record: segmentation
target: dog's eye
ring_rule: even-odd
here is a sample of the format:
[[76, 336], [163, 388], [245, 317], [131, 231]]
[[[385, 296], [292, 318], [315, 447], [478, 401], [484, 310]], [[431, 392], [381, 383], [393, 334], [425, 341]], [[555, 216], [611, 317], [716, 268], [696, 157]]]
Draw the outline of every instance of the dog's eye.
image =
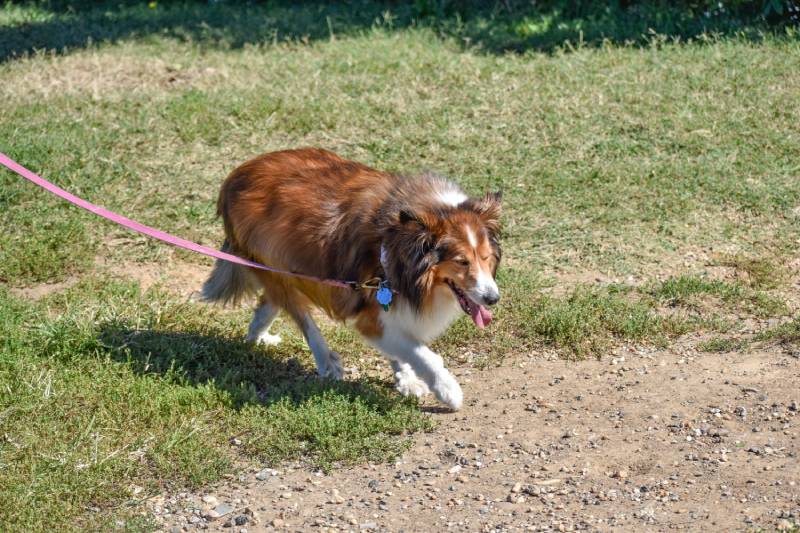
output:
[[470, 264], [468, 260], [461, 258], [457, 258], [459, 259], [455, 259], [455, 262], [460, 265], [463, 266], [469, 266], [469, 264]]

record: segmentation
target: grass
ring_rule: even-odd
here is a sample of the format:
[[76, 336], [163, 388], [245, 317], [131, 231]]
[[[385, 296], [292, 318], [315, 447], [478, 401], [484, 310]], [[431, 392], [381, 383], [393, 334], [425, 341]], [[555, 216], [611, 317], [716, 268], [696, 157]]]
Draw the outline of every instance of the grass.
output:
[[[319, 145], [380, 168], [403, 172], [432, 169], [452, 177], [472, 193], [504, 189], [504, 260], [500, 280], [503, 296], [492, 327], [482, 333], [463, 319], [433, 347], [454, 364], [492, 365], [509, 355], [551, 350], [569, 358], [600, 357], [622, 342], [663, 344], [692, 331], [710, 335], [700, 349], [723, 352], [736, 347], [725, 332], [740, 319], [788, 316], [795, 273], [785, 265], [795, 250], [800, 223], [800, 190], [796, 184], [800, 146], [800, 48], [795, 27], [766, 27], [715, 15], [706, 21], [676, 7], [650, 11], [573, 11], [506, 1], [512, 12], [467, 2], [465, 12], [448, 12], [445, 3], [214, 3], [159, 2], [71, 3], [51, 2], [4, 3], [0, 8], [0, 149], [32, 170], [81, 196], [156, 227], [214, 247], [222, 239], [214, 203], [219, 184], [234, 165], [260, 152], [301, 145]], [[177, 301], [166, 289], [142, 291], [134, 282], [105, 278], [98, 258], [123, 270], [209, 267], [206, 260], [147, 240], [66, 205], [10, 173], [0, 172], [0, 507], [0, 522], [16, 530], [107, 529], [121, 519], [131, 529], [151, 527], [136, 518], [141, 495], [211, 483], [238, 465], [299, 459], [315, 467], [390, 459], [408, 446], [410, 433], [431, 429], [432, 421], [376, 378], [376, 356], [346, 329], [323, 325], [325, 337], [363, 377], [343, 384], [322, 383], [308, 375], [314, 364], [300, 336], [281, 322], [284, 344], [278, 349], [258, 349], [240, 342], [248, 319], [244, 311], [228, 311]], [[11, 289], [66, 280], [73, 285], [36, 302], [20, 298]], [[797, 320], [763, 334], [761, 339], [797, 343]], [[721, 278], [708, 267], [732, 269], [734, 275]]]
[[613, 340], [641, 341], [646, 340], [662, 340], [665, 336], [678, 334], [687, 331], [686, 325], [681, 321], [657, 315], [648, 303], [635, 299], [628, 299], [614, 289], [609, 290], [578, 287], [565, 299], [544, 298], [538, 301], [531, 314], [533, 320], [529, 325], [529, 331], [555, 347], [564, 348], [578, 356], [589, 354], [600, 355], [611, 347]]
[[[518, 309], [511, 312], [515, 317], [517, 334], [545, 345], [553, 347], [574, 357], [581, 358], [589, 355], [600, 356], [608, 351], [616, 342], [623, 341], [639, 342], [646, 341], [661, 343], [668, 338], [681, 334], [689, 329], [689, 322], [683, 318], [663, 316], [656, 312], [656, 302], [634, 288], [620, 285], [600, 286], [578, 285], [568, 293], [558, 297], [545, 293], [534, 294], [523, 304], [517, 304]], [[520, 293], [515, 298], [525, 298]]]
[[765, 317], [787, 313], [788, 309], [784, 302], [761, 290], [752, 290], [737, 282], [729, 282], [692, 275], [683, 275], [671, 278], [655, 286], [649, 291], [652, 295], [673, 305], [679, 304], [688, 305], [698, 301], [697, 296], [709, 296], [719, 298], [722, 303], [732, 305], [750, 312], [759, 317]]
[[[540, 346], [554, 348], [566, 357], [580, 359], [589, 356], [601, 357], [619, 342], [650, 343], [663, 346], [670, 340], [686, 333], [701, 331], [723, 333], [729, 329], [734, 316], [756, 317], [781, 316], [788, 312], [787, 306], [779, 297], [768, 292], [747, 287], [738, 282], [710, 279], [706, 276], [685, 274], [642, 286], [619, 284], [595, 285], [578, 284], [566, 294], [552, 295], [546, 281], [538, 277], [528, 277], [529, 271], [508, 268], [500, 273], [500, 282], [505, 295], [498, 311], [499, 321], [493, 324], [490, 332], [479, 332], [466, 320], [459, 322], [437, 343], [436, 348], [453, 359], [464, 360], [459, 354], [477, 348], [481, 355], [468, 358], [471, 363], [482, 365], [497, 363], [507, 354], [525, 351]], [[709, 351], [722, 351], [712, 347]]]
[[[297, 361], [297, 346], [293, 343], [279, 351], [256, 349], [242, 342], [239, 330], [241, 315], [219, 316], [200, 304], [175, 303], [169, 294], [154, 290], [143, 294], [132, 284], [85, 282], [70, 290], [37, 303], [14, 299], [5, 289], [0, 294], [0, 334], [3, 344], [0, 360], [0, 435], [0, 487], [5, 505], [0, 510], [0, 522], [26, 530], [53, 530], [70, 523], [80, 529], [104, 529], [116, 519], [130, 518], [135, 500], [171, 487], [196, 487], [221, 477], [243, 458], [276, 464], [287, 459], [301, 459], [322, 469], [334, 464], [387, 459], [399, 454], [409, 443], [407, 433], [431, 429], [431, 422], [412, 402], [400, 399], [380, 382], [367, 380], [337, 384], [321, 382], [313, 376], [307, 360]], [[138, 497], [131, 492], [135, 486], [145, 489]], [[229, 444], [235, 436], [242, 442], [238, 448]], [[103, 511], [100, 515], [86, 512], [92, 507]]]
[[785, 281], [788, 275], [785, 269], [778, 265], [775, 261], [765, 257], [749, 257], [738, 254], [722, 256], [712, 264], [733, 268], [744, 280], [747, 285], [754, 288], [766, 290], [778, 288]]
[[713, 337], [698, 344], [697, 349], [703, 352], [720, 353], [724, 353], [743, 350], [747, 346], [746, 342], [741, 340], [722, 337]]
[[793, 345], [800, 344], [800, 318], [794, 318], [793, 320], [762, 332], [756, 336], [756, 340], [777, 342], [788, 345]]
[[[473, 192], [503, 186], [507, 208], [505, 241], [511, 263], [527, 262], [537, 269], [569, 269], [573, 265], [623, 275], [642, 275], [652, 271], [665, 256], [675, 257], [688, 250], [717, 250], [723, 240], [750, 254], [765, 242], [789, 242], [800, 221], [791, 211], [800, 203], [800, 194], [793, 183], [798, 155], [797, 110], [791, 104], [797, 82], [797, 43], [775, 39], [758, 47], [744, 41], [721, 40], [702, 47], [673, 46], [656, 50], [607, 47], [556, 57], [485, 56], [460, 50], [422, 29], [398, 34], [375, 30], [363, 38], [298, 46], [206, 52], [168, 40], [95, 49], [58, 59], [25, 60], [3, 66], [3, 98], [10, 102], [0, 122], [2, 138], [14, 139], [8, 154], [70, 189], [151, 224], [208, 244], [217, 244], [221, 235], [212, 204], [219, 183], [233, 165], [261, 151], [299, 145], [323, 145], [376, 166], [401, 171], [434, 168], [455, 178]], [[168, 254], [123, 231], [80, 215], [13, 176], [3, 174], [0, 201], [4, 227], [19, 228], [13, 252], [25, 269], [3, 260], [0, 278], [18, 284], [65, 273], [38, 254], [50, 233], [24, 231], [29, 220], [80, 223], [85, 235], [75, 241], [74, 272], [86, 271], [96, 254], [164, 260]], [[169, 184], [169, 194], [140, 194]], [[410, 80], [403, 84], [386, 83], [393, 78]]]
[[[703, 2], [629, 2], [630, 8], [621, 7], [619, 3], [565, 2], [560, 0], [531, 3], [524, 0], [487, 1], [479, 0], [425, 0], [410, 2], [351, 0], [345, 4], [318, 1], [294, 2], [275, 0], [268, 3], [207, 2], [189, 0], [151, 3], [136, 0], [92, 1], [36, 0], [6, 3], [0, 17], [0, 24], [10, 29], [0, 32], [0, 61], [43, 49], [61, 51], [84, 47], [93, 42], [117, 42], [132, 39], [149, 41], [167, 38], [196, 43], [206, 49], [235, 49], [260, 44], [299, 40], [305, 43], [362, 35], [377, 26], [394, 30], [424, 27], [463, 44], [491, 53], [522, 52], [531, 49], [552, 54], [563, 47], [597, 46], [608, 41], [623, 44], [704, 40], [707, 35], [745, 33], [755, 39], [775, 29], [789, 31], [797, 21], [788, 11], [781, 16], [763, 17], [761, 7], [752, 8], [756, 2], [727, 2], [728, 9], [702, 6]], [[744, 5], [744, 9], [731, 9], [735, 4]], [[24, 27], [24, 31], [12, 31], [16, 27]]]

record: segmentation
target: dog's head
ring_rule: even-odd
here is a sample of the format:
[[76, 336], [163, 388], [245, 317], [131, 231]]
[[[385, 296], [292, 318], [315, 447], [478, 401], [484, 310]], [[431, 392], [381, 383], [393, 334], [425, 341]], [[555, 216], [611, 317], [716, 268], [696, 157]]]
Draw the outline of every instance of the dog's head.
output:
[[387, 253], [386, 273], [393, 287], [419, 309], [426, 304], [437, 290], [449, 290], [465, 312], [470, 316], [478, 327], [482, 328], [491, 321], [492, 316], [487, 307], [497, 303], [501, 296], [494, 278], [501, 258], [501, 248], [498, 240], [499, 220], [501, 209], [499, 193], [490, 193], [481, 198], [470, 198], [456, 205], [409, 205], [400, 207], [396, 214], [396, 219], [384, 242]]

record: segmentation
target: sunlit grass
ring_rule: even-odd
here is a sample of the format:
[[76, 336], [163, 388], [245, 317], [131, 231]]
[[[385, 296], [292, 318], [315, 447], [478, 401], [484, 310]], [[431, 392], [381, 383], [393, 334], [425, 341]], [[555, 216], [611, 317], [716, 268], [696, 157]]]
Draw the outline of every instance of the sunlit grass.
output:
[[[285, 459], [299, 459], [321, 468], [367, 460], [384, 461], [401, 453], [409, 443], [408, 433], [430, 429], [432, 424], [413, 402], [399, 398], [383, 383], [370, 379], [341, 383], [324, 382], [315, 377], [312, 361], [290, 341], [281, 350], [257, 348], [242, 341], [240, 314], [219, 314], [200, 304], [176, 303], [170, 295], [156, 290], [142, 293], [134, 286], [99, 280], [85, 282], [61, 294], [34, 304], [12, 298], [6, 290], [0, 290], [0, 420], [0, 496], [4, 503], [0, 512], [0, 522], [21, 530], [51, 530], [66, 522], [90, 529], [105, 529], [114, 518], [126, 518], [130, 510], [125, 503], [170, 487], [196, 487], [227, 474], [242, 458], [278, 465]], [[145, 493], [134, 498], [133, 487], [144, 487]], [[85, 513], [88, 507], [101, 509], [102, 514]], [[232, 446], [233, 437], [242, 444]]]

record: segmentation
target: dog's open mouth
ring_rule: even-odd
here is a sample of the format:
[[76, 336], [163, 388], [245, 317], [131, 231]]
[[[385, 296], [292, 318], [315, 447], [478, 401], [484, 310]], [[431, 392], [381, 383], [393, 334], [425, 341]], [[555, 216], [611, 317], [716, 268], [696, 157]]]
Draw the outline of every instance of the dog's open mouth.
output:
[[474, 302], [458, 287], [450, 280], [446, 280], [448, 285], [455, 295], [462, 309], [466, 314], [470, 315], [473, 321], [479, 329], [482, 329], [490, 323], [492, 319], [492, 313], [483, 306]]

